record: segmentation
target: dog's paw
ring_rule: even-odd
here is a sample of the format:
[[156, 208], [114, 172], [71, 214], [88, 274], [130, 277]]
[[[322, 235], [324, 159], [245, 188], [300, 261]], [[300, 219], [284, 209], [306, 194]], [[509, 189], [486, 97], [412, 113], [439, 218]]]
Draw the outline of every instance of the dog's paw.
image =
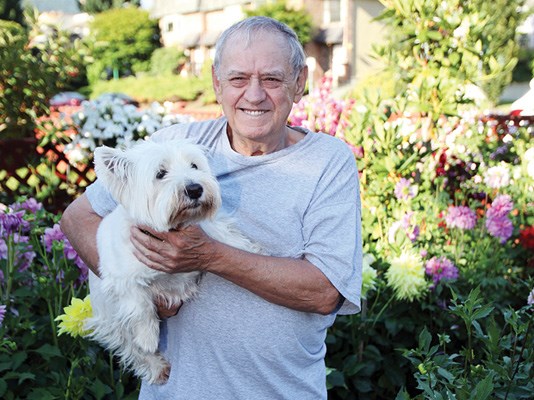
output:
[[150, 360], [147, 360], [149, 364], [146, 378], [150, 384], [155, 384], [159, 385], [164, 384], [168, 381], [170, 375], [171, 367], [170, 363], [159, 353], [150, 357]]
[[167, 362], [166, 364], [161, 370], [157, 378], [155, 379], [154, 384], [158, 384], [159, 385], [164, 384], [168, 381], [170, 374], [171, 369], [171, 365]]

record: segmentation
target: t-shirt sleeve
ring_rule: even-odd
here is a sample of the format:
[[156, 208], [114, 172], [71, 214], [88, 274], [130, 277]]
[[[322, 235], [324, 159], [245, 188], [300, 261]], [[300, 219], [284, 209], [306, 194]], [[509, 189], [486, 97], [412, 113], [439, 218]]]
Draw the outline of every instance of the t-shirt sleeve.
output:
[[115, 209], [117, 205], [117, 203], [113, 198], [108, 190], [97, 180], [87, 187], [85, 194], [93, 209], [99, 216], [104, 217]]
[[361, 223], [361, 207], [358, 174], [354, 158], [351, 153], [349, 156], [330, 164], [320, 181], [313, 201], [304, 217], [303, 231], [305, 243], [304, 254], [306, 259], [320, 269], [345, 299], [337, 313], [344, 314], [352, 314], [360, 311], [360, 300], [362, 277], [362, 246]]

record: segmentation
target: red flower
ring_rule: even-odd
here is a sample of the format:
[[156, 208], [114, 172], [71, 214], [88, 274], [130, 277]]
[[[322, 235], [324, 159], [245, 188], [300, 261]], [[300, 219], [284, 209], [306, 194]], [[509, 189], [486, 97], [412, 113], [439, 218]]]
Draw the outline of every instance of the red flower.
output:
[[520, 231], [519, 237], [521, 245], [526, 249], [534, 249], [534, 226], [530, 226]]

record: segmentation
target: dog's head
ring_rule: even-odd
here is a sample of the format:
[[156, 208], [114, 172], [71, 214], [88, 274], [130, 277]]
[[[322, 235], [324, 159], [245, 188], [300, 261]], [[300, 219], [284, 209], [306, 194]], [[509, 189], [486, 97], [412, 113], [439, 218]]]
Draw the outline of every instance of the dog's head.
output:
[[136, 224], [146, 225], [158, 231], [164, 231], [211, 217], [217, 210], [221, 203], [220, 190], [218, 184], [209, 167], [204, 148], [185, 140], [172, 140], [164, 142], [141, 141], [125, 151], [104, 146], [95, 149], [94, 155], [95, 169], [99, 181], [110, 191], [113, 196], [127, 211]]

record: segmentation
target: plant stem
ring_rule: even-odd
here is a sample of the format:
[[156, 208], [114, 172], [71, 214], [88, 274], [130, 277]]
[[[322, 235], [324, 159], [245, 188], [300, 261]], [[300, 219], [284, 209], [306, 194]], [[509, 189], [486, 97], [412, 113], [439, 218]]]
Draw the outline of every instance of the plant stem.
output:
[[530, 317], [527, 327], [524, 340], [521, 349], [519, 353], [519, 357], [515, 366], [514, 371], [512, 375], [509, 380], [504, 400], [507, 400], [511, 387], [513, 381], [518, 371], [519, 367], [521, 363], [520, 361], [526, 346], [532, 325], [532, 323], [534, 316], [534, 312]]

